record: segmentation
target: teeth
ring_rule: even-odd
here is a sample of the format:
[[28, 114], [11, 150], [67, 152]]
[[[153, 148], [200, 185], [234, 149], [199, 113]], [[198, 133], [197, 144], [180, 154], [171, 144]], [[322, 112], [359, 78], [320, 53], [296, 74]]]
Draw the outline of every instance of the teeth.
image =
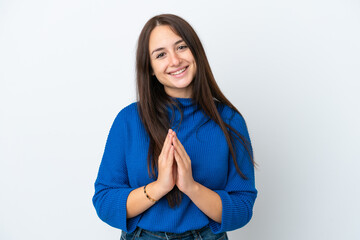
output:
[[181, 73], [185, 71], [187, 69], [185, 68], [182, 69], [176, 72], [172, 73], [169, 74], [173, 75], [176, 75]]

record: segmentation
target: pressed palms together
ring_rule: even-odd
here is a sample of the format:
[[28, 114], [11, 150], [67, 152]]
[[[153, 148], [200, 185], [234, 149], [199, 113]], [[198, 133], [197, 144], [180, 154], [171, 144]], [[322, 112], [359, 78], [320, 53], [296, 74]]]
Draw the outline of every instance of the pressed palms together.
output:
[[195, 182], [192, 175], [191, 161], [185, 149], [177, 137], [175, 132], [170, 129], [164, 142], [162, 150], [159, 156], [159, 171], [158, 180], [160, 184], [167, 192], [171, 191], [176, 184], [180, 191], [184, 192], [185, 194], [194, 186]]

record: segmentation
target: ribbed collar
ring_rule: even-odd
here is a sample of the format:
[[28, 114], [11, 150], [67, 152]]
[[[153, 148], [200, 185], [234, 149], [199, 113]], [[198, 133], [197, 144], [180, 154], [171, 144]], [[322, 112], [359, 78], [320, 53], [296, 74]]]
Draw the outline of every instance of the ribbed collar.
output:
[[[178, 102], [180, 108], [183, 114], [183, 121], [181, 122], [186, 122], [186, 119], [190, 120], [189, 119], [189, 118], [193, 119], [195, 115], [199, 110], [199, 109], [196, 104], [192, 103], [193, 98], [171, 98], [175, 101]], [[177, 126], [178, 125], [180, 121], [181, 115], [177, 107], [173, 105], [172, 106], [168, 105], [167, 107], [171, 126], [172, 128]], [[170, 120], [173, 119], [173, 121]]]
[[193, 106], [195, 105], [192, 101], [194, 100], [191, 98], [175, 98], [171, 97], [173, 100], [178, 102], [182, 105], [180, 106], [187, 107]]

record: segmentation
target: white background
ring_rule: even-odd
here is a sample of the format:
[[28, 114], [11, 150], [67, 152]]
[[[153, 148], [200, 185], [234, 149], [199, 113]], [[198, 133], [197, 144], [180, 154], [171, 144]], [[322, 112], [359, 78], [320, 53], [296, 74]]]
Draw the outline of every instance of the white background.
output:
[[94, 191], [94, 184], [109, 129], [116, 115], [121, 109], [135, 100], [135, 53], [137, 37], [146, 21], [155, 14], [166, 13], [178, 14], [189, 22], [197, 32], [204, 46], [216, 79], [223, 92], [245, 117], [259, 168], [256, 172], [256, 185], [259, 192], [251, 222], [243, 228], [228, 233], [230, 239], [266, 239], [270, 240], [309, 239], [360, 239], [359, 216], [360, 189], [359, 184], [360, 124], [360, 2], [355, 0], [249, 1], [133, 1], [45, 0], [41, 1], [1, 0], [0, 5], [0, 145], [0, 239], [54, 239], [119, 239], [120, 231], [105, 224], [97, 216], [91, 201]]

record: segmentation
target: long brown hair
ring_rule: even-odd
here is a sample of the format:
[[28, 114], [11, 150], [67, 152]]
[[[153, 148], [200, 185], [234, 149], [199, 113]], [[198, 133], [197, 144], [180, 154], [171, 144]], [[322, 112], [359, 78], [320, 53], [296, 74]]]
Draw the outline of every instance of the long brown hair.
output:
[[[203, 47], [197, 35], [191, 26], [183, 19], [175, 15], [169, 14], [156, 15], [148, 21], [143, 28], [139, 36], [136, 57], [137, 97], [139, 114], [143, 124], [150, 138], [148, 153], [148, 168], [149, 176], [156, 180], [156, 175], [155, 171], [158, 166], [158, 158], [161, 152], [165, 138], [170, 127], [170, 122], [168, 118], [167, 105], [175, 105], [179, 110], [182, 113], [176, 102], [167, 95], [163, 86], [152, 73], [149, 50], [149, 40], [151, 31], [157, 26], [162, 25], [167, 25], [178, 35], [183, 39], [193, 54], [196, 64], [196, 72], [195, 77], [192, 82], [192, 98], [193, 103], [201, 107], [202, 111], [221, 127], [223, 131], [237, 171], [245, 180], [247, 178], [241, 171], [238, 166], [232, 142], [233, 142], [232, 131], [237, 139], [242, 143], [249, 155], [253, 165], [255, 165], [250, 144], [245, 137], [240, 134], [232, 127], [223, 121], [216, 107], [215, 100], [228, 106], [241, 115], [239, 111], [230, 102], [223, 94], [217, 84], [214, 78]], [[166, 196], [169, 204], [171, 208], [181, 203], [182, 195], [176, 185]]]

